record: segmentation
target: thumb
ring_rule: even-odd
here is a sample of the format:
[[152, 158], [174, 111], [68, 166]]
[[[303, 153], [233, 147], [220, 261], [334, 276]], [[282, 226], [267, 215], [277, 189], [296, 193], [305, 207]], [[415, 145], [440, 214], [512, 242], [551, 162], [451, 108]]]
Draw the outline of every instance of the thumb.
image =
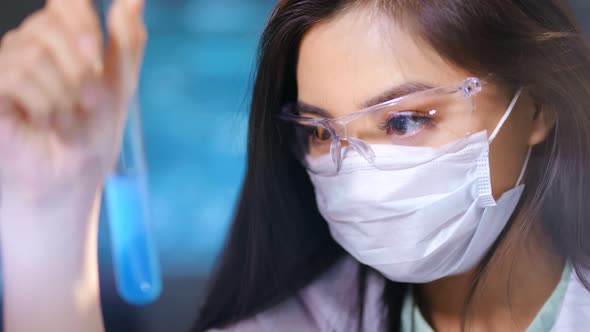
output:
[[109, 35], [109, 43], [105, 57], [105, 66], [104, 79], [106, 85], [120, 103], [126, 103], [137, 87], [140, 66], [145, 44], [145, 29], [142, 16], [144, 0], [116, 0], [109, 12], [107, 22], [107, 28]]

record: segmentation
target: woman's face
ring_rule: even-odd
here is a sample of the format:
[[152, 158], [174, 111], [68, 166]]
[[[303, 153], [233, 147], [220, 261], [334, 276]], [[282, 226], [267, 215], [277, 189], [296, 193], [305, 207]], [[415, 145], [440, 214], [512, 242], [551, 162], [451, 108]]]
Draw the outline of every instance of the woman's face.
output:
[[[324, 110], [335, 118], [365, 108], [368, 102], [397, 86], [410, 82], [417, 82], [436, 87], [454, 84], [474, 75], [446, 61], [430, 47], [415, 36], [399, 27], [388, 17], [363, 9], [352, 9], [329, 21], [316, 25], [304, 37], [300, 49], [297, 71], [297, 81], [299, 102]], [[490, 159], [493, 193], [496, 198], [506, 191], [514, 187], [524, 162], [529, 145], [535, 144], [546, 137], [548, 129], [541, 117], [535, 116], [535, 109], [527, 93], [524, 93], [491, 146]], [[506, 91], [492, 84], [486, 84], [475, 99], [476, 110], [472, 113], [470, 123], [471, 133], [487, 130], [490, 135], [505, 112], [515, 91]], [[349, 130], [348, 135], [363, 139], [362, 133]], [[464, 51], [469, 52], [469, 44]]]

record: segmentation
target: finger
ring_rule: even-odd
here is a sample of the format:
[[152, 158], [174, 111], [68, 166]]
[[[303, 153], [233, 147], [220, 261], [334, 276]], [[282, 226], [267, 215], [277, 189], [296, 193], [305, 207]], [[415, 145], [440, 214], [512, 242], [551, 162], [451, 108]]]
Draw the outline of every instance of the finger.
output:
[[0, 41], [0, 48], [4, 53], [9, 46], [7, 45], [13, 44], [17, 36], [16, 30], [13, 30], [6, 32]]
[[[48, 94], [34, 77], [27, 75], [27, 72], [14, 71], [2, 76], [7, 80], [0, 81], [0, 101], [3, 101], [4, 107], [4, 117], [8, 114], [8, 118], [20, 119], [23, 124], [29, 123], [29, 125], [45, 128], [52, 127], [56, 129], [59, 136], [70, 141], [72, 141], [79, 137], [84, 130], [82, 121], [84, 116], [79, 112], [52, 111], [54, 107]], [[11, 105], [7, 109], [6, 105]]]
[[58, 69], [48, 58], [42, 58], [38, 60], [37, 65], [29, 69], [29, 76], [33, 78], [33, 79], [45, 93], [51, 103], [53, 112], [70, 113], [73, 111], [75, 102], [74, 97], [68, 90], [63, 77]]
[[128, 34], [129, 32], [130, 50], [132, 59], [134, 64], [138, 65], [142, 60], [146, 42], [147, 40], [147, 31], [143, 17], [144, 0], [126, 0], [126, 22], [128, 22], [129, 27]]
[[27, 119], [38, 125], [45, 127], [49, 126], [49, 116], [51, 108], [51, 104], [46, 95], [23, 70], [16, 69], [5, 73], [0, 81], [0, 97], [10, 103], [15, 107], [14, 111], [23, 113]]
[[16, 38], [12, 42], [10, 51], [3, 49], [1, 63], [3, 68], [17, 67], [22, 69], [30, 84], [37, 86], [36, 95], [43, 94], [47, 103], [41, 106], [34, 104], [39, 98], [34, 96], [29, 87], [22, 88], [23, 90], [15, 94], [15, 104], [36, 124], [45, 126], [50, 123], [63, 130], [68, 130], [75, 125], [73, 110], [79, 96], [81, 81], [88, 71], [84, 69], [84, 61], [80, 55], [76, 53], [68, 38], [71, 34], [47, 14], [43, 15], [38, 14], [28, 20], [24, 27], [15, 34]]
[[105, 74], [107, 79], [112, 85], [117, 87], [119, 93], [122, 98], [128, 97], [135, 88], [137, 77], [140, 59], [143, 54], [143, 49], [146, 37], [145, 28], [141, 16], [143, 0], [119, 0], [113, 5], [108, 17], [108, 29], [110, 37], [109, 49], [107, 51], [105, 63]]
[[135, 12], [132, 10], [130, 11], [131, 15], [130, 21], [133, 26], [133, 34], [132, 39], [134, 42], [132, 49], [133, 49], [133, 61], [136, 65], [136, 70], [139, 71], [144, 55], [146, 45], [148, 38], [148, 34], [144, 19], [143, 18], [143, 5], [137, 8]]
[[70, 112], [73, 108], [74, 103], [73, 96], [70, 92], [65, 84], [61, 73], [58, 69], [44, 53], [40, 47], [34, 45], [25, 48], [20, 52], [14, 52], [3, 57], [1, 61], [0, 72], [9, 68], [13, 68], [22, 67], [28, 76], [39, 85], [48, 97], [52, 106], [52, 111]]
[[90, 2], [91, 1], [49, 1], [46, 8], [54, 14], [57, 18], [68, 30], [80, 35], [88, 34], [96, 37], [94, 40], [96, 43], [95, 47], [102, 56], [102, 47], [103, 43], [102, 38], [102, 32], [100, 27], [100, 23], [94, 8]]
[[114, 91], [117, 98], [117, 104], [120, 104], [126, 93], [124, 91], [128, 85], [126, 76], [123, 72], [128, 68], [129, 56], [129, 43], [128, 28], [125, 19], [126, 19], [124, 1], [120, 0], [114, 3], [109, 12], [107, 20], [107, 26], [109, 37], [109, 45], [105, 57], [105, 76], [106, 84]]
[[3, 54], [8, 52], [19, 48], [23, 44], [22, 37], [23, 33], [22, 32], [25, 28], [31, 22], [36, 21], [44, 15], [42, 9], [33, 13], [26, 18], [18, 27], [7, 32], [4, 36], [0, 45]]
[[80, 82], [89, 77], [95, 76], [101, 71], [101, 59], [100, 54], [96, 48], [95, 36], [87, 34], [79, 35], [75, 32], [69, 31], [59, 22], [55, 16], [49, 15], [39, 15], [35, 20], [31, 20], [27, 25], [23, 27], [19, 41], [19, 49], [29, 46], [33, 43], [40, 46], [55, 63], [62, 72], [71, 91], [75, 93], [79, 90]]
[[128, 40], [130, 44], [128, 51], [128, 67], [126, 71], [130, 79], [128, 80], [132, 91], [136, 88], [140, 70], [142, 64], [148, 35], [141, 11], [136, 8], [128, 8], [126, 21], [128, 25]]

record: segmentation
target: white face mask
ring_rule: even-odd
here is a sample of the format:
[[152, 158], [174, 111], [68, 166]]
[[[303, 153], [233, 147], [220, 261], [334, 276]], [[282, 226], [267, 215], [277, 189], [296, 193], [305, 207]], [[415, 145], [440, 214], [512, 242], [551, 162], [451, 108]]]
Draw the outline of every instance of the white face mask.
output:
[[380, 170], [370, 166], [366, 160], [352, 149], [348, 150], [340, 172], [335, 176], [322, 176], [308, 172], [315, 189], [318, 207], [322, 215], [327, 220], [333, 238], [346, 250], [359, 261], [374, 268], [394, 282], [425, 283], [448, 276], [466, 272], [478, 263], [499, 235], [514, 211], [524, 189], [520, 183], [530, 155], [530, 150], [515, 188], [508, 191], [496, 202], [492, 195], [489, 165], [489, 146], [510, 114], [520, 95], [519, 89], [497, 127], [488, 140], [486, 131], [480, 132], [440, 148], [404, 147], [389, 145], [371, 145], [377, 155], [400, 156], [393, 161], [395, 170]]

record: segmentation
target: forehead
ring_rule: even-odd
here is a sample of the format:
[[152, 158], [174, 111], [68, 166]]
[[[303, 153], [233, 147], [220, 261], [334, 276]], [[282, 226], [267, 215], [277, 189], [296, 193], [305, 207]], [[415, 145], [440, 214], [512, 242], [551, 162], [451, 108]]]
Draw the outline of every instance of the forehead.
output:
[[337, 117], [358, 110], [364, 102], [395, 86], [408, 82], [421, 82], [434, 86], [440, 86], [458, 82], [469, 76], [466, 72], [451, 65], [413, 34], [389, 17], [373, 10], [359, 8], [350, 10], [328, 21], [319, 24], [310, 29], [303, 38], [299, 53], [297, 68], [297, 81], [299, 101], [328, 111]]

